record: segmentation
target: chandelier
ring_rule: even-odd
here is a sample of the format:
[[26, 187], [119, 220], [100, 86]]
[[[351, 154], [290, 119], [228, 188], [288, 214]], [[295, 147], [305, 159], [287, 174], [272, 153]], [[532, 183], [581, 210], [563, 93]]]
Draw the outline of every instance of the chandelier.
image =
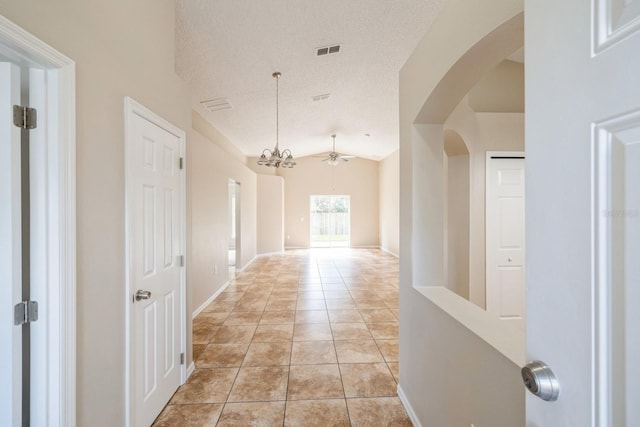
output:
[[273, 167], [293, 168], [296, 164], [294, 159], [290, 150], [286, 149], [281, 152], [280, 153], [279, 146], [279, 79], [281, 76], [281, 72], [275, 72], [271, 75], [276, 79], [276, 144], [274, 150], [265, 149], [257, 162], [258, 165]]

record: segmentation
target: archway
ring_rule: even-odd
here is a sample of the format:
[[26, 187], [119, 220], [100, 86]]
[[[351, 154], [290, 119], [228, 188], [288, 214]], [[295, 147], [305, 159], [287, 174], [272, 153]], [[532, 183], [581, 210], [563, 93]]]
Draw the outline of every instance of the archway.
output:
[[525, 362], [524, 333], [520, 331], [506, 331], [499, 321], [445, 287], [444, 229], [445, 195], [444, 188], [445, 122], [460, 101], [483, 76], [524, 44], [523, 1], [514, 0], [454, 1], [446, 6], [405, 65], [400, 74], [400, 185], [402, 189], [400, 204], [400, 361], [399, 395], [416, 424], [443, 425], [524, 425], [524, 391], [519, 381], [519, 367]]

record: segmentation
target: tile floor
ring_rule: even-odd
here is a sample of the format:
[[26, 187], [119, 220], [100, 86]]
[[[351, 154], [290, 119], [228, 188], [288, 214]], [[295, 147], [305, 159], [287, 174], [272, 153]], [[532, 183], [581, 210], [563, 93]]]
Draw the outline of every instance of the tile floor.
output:
[[153, 426], [412, 426], [396, 393], [398, 373], [398, 260], [378, 250], [368, 249], [321, 249], [289, 251], [282, 255], [259, 258], [233, 280], [225, 290], [193, 322], [193, 351], [196, 369], [185, 385], [178, 390]]

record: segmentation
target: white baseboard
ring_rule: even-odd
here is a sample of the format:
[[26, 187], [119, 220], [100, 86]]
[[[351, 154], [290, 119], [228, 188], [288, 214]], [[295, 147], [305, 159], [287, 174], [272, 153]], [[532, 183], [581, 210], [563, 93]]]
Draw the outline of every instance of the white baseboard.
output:
[[399, 383], [397, 387], [397, 392], [398, 396], [414, 426], [415, 427], [422, 427], [422, 425], [418, 419], [405, 394]]
[[192, 319], [193, 319], [199, 314], [218, 296], [229, 286], [230, 282], [229, 280], [226, 282], [212, 295], [200, 306], [195, 310], [194, 311], [192, 315]]
[[247, 269], [258, 257], [258, 255], [255, 255], [252, 259], [241, 268], [240, 269], [236, 268], [236, 273], [240, 273]]
[[384, 252], [389, 254], [397, 258], [399, 258], [399, 255], [389, 250], [388, 249], [381, 246], [378, 248]]
[[256, 255], [256, 258], [265, 257], [276, 255], [282, 255], [286, 252], [283, 250], [281, 251], [276, 251], [272, 252], [262, 253]]
[[195, 369], [195, 363], [192, 361], [188, 368], [187, 367], [186, 378], [185, 382], [186, 382], [194, 371]]

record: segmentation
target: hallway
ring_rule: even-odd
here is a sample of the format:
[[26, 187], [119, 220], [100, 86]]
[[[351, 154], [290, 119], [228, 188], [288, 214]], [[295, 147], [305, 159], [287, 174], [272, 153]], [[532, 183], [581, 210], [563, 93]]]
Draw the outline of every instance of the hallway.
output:
[[154, 426], [350, 426], [411, 426], [410, 421], [396, 393], [398, 373], [398, 259], [377, 249], [318, 249], [288, 251], [284, 254], [258, 258], [243, 272], [193, 321], [193, 350], [196, 369], [185, 385], [179, 389], [155, 422]]

